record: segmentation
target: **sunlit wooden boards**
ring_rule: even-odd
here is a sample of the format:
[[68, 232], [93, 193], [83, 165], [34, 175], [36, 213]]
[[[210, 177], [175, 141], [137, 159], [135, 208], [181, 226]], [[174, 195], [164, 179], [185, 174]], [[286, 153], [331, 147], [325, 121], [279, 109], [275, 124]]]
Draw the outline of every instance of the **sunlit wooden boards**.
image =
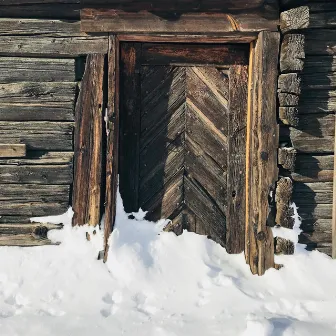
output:
[[[271, 6], [260, 7], [253, 11], [246, 11], [242, 14], [232, 11], [225, 12], [213, 4], [209, 4], [213, 6], [211, 11], [200, 12], [200, 9], [196, 11], [187, 11], [177, 7], [173, 14], [166, 8], [163, 12], [150, 7], [147, 9], [137, 10], [113, 8], [113, 5], [106, 9], [84, 8], [81, 11], [81, 30], [84, 32], [102, 32], [125, 33], [144, 33], [151, 34], [155, 33], [160, 34], [166, 33], [173, 34], [195, 34], [199, 33], [203, 34], [233, 32], [258, 32], [262, 30], [276, 30], [278, 23], [278, 11]], [[264, 14], [268, 11], [268, 15]]]

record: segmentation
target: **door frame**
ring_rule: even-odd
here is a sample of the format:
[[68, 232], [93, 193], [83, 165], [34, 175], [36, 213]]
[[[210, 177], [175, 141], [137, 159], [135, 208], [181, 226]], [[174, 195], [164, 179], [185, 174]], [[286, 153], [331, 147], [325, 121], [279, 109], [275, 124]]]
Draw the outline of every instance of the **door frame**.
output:
[[108, 130], [107, 143], [106, 166], [105, 229], [105, 251], [104, 258], [106, 262], [108, 255], [108, 240], [114, 226], [116, 212], [118, 155], [119, 139], [119, 55], [121, 42], [145, 42], [203, 43], [250, 43], [250, 48], [247, 123], [246, 154], [246, 215], [245, 238], [245, 258], [251, 269], [252, 273], [262, 275], [268, 269], [274, 266], [274, 240], [271, 228], [267, 225], [272, 222], [270, 214], [271, 203], [278, 178], [277, 158], [278, 140], [278, 129], [276, 107], [276, 101], [280, 36], [278, 32], [262, 31], [257, 34], [218, 36], [207, 37], [199, 35], [183, 35], [165, 36], [159, 35], [109, 34], [108, 69], [108, 79], [107, 126]]

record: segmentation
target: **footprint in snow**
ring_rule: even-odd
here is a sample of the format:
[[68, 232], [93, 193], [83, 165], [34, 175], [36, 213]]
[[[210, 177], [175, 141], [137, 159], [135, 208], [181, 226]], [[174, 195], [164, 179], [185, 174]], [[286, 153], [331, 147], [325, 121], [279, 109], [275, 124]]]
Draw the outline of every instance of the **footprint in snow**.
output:
[[109, 306], [100, 310], [100, 312], [102, 316], [106, 318], [110, 316], [110, 315], [114, 315], [119, 309], [118, 304], [120, 304], [121, 303], [123, 299], [122, 292], [120, 291], [116, 291], [111, 294], [112, 293], [107, 293], [102, 297], [102, 301]]
[[136, 309], [140, 312], [148, 316], [150, 316], [156, 314], [159, 309], [156, 307], [148, 303], [149, 300], [152, 295], [149, 295], [149, 296], [142, 293], [138, 293], [133, 299], [136, 305]]

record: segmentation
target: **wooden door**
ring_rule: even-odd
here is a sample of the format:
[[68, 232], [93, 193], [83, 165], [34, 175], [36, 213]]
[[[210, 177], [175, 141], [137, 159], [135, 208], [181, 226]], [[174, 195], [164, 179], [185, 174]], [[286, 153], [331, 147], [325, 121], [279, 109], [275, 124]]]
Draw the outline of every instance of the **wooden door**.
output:
[[154, 221], [163, 218], [170, 218], [176, 231], [184, 229], [208, 236], [224, 246], [232, 253], [238, 253], [244, 251], [245, 233], [245, 180], [247, 93], [248, 73], [247, 69], [249, 48], [247, 45], [199, 45], [122, 43], [121, 48], [120, 83], [120, 154], [119, 169], [121, 194], [126, 212], [137, 211], [140, 207], [148, 212], [147, 218]]

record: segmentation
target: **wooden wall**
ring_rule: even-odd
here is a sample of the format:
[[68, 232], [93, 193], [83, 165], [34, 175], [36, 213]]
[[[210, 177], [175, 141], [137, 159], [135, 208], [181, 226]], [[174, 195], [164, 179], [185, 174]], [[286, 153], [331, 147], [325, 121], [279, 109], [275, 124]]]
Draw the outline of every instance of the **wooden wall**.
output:
[[283, 35], [281, 50], [280, 69], [281, 73], [278, 84], [279, 112], [279, 117], [282, 122], [280, 133], [280, 142], [282, 147], [279, 151], [280, 172], [284, 178], [280, 179], [277, 197], [277, 224], [289, 227], [294, 226], [288, 206], [289, 201], [293, 200], [298, 207], [299, 214], [302, 218], [300, 242], [306, 244], [308, 249], [316, 249], [331, 255], [332, 231], [333, 175], [336, 96], [336, 1], [300, 1], [282, 0], [283, 8], [280, 21]]
[[[74, 113], [87, 53], [107, 53], [107, 36], [94, 37], [80, 32], [79, 13], [79, 1], [30, 1], [0, 1], [0, 145], [9, 145], [0, 147], [0, 245], [37, 245], [51, 243], [46, 237], [47, 230], [58, 226], [46, 224], [29, 224], [29, 217], [62, 214], [68, 209], [71, 196], [71, 186], [73, 178], [73, 147]], [[19, 144], [24, 144], [26, 151], [20, 154], [7, 151]]]

